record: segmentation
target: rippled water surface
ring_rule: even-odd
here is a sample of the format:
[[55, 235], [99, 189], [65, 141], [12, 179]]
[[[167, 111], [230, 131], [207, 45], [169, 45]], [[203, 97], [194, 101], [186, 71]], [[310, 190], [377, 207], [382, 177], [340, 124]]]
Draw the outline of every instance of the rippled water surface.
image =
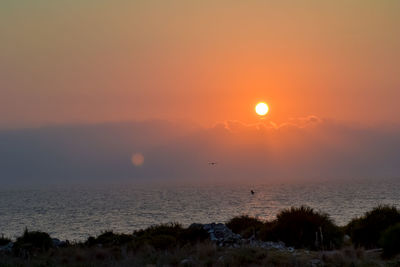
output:
[[[279, 210], [292, 206], [306, 205], [328, 213], [340, 225], [346, 224], [351, 218], [361, 215], [366, 211], [379, 204], [390, 204], [399, 207], [400, 203], [400, 182], [394, 180], [381, 182], [324, 183], [263, 186], [171, 187], [166, 188], [156, 187], [117, 186], [75, 187], [30, 190], [0, 189], [0, 233], [13, 238], [20, 235], [25, 227], [32, 230], [41, 230], [49, 233], [54, 237], [72, 240], [81, 240], [109, 229], [119, 232], [128, 233], [134, 230], [156, 224], [170, 222], [179, 222], [185, 225], [195, 222], [203, 223], [216, 222], [224, 222], [236, 215], [247, 214], [265, 219], [273, 219]], [[251, 189], [255, 191], [254, 195], [249, 194]]]

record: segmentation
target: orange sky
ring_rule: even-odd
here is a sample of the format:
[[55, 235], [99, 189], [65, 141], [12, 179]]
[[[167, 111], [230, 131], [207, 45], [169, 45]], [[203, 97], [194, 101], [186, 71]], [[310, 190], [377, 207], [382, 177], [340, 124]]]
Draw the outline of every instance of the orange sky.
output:
[[269, 121], [284, 122], [292, 118], [314, 115], [323, 118], [367, 124], [384, 123], [400, 123], [398, 99], [400, 99], [400, 32], [399, 1], [354, 0], [350, 1], [235, 1], [147, 1], [76, 1], [24, 0], [20, 1], [1, 1], [0, 6], [0, 113], [0, 128], [37, 126], [52, 123], [75, 123], [141, 120], [149, 119], [188, 120], [208, 126], [220, 121], [235, 120], [250, 123], [258, 120], [253, 106], [264, 99], [270, 106]]

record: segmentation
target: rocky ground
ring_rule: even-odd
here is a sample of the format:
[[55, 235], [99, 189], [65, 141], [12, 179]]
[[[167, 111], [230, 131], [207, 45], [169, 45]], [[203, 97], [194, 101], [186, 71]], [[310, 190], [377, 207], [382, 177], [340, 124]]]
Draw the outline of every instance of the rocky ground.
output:
[[225, 224], [220, 223], [216, 224], [215, 222], [210, 224], [201, 224], [191, 225], [194, 226], [201, 227], [209, 233], [210, 240], [220, 247], [237, 248], [244, 247], [254, 247], [268, 249], [275, 249], [281, 251], [294, 252], [294, 247], [286, 247], [283, 242], [265, 242], [258, 240], [253, 236], [247, 239], [243, 238], [238, 234], [233, 233]]

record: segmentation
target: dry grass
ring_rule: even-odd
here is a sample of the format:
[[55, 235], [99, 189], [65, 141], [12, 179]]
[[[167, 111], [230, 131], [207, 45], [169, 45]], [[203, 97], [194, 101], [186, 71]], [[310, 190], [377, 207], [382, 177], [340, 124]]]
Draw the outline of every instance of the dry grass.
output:
[[365, 251], [361, 249], [355, 249], [352, 247], [348, 247], [341, 250], [321, 252], [302, 250], [297, 250], [293, 253], [276, 250], [268, 250], [260, 248], [249, 247], [233, 248], [220, 248], [209, 242], [202, 242], [191, 245], [187, 245], [183, 247], [165, 250], [158, 250], [148, 246], [144, 246], [136, 250], [131, 250], [126, 247], [85, 247], [73, 246], [65, 248], [53, 249], [30, 259], [23, 259], [8, 255], [0, 255], [0, 267], [17, 266], [117, 266], [212, 266], [220, 267], [227, 266], [233, 267], [238, 266], [356, 266], [399, 266], [400, 261], [393, 260], [389, 262], [380, 259], [380, 254], [375, 251]]

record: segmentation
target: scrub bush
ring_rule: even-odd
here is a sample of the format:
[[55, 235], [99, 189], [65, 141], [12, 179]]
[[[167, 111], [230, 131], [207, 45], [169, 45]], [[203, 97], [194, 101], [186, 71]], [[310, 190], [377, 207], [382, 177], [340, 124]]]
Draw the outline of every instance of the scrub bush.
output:
[[383, 232], [389, 227], [395, 224], [400, 223], [400, 212], [396, 207], [392, 206], [378, 206], [370, 211], [366, 212], [362, 217], [353, 219], [349, 223], [345, 228], [346, 233], [351, 237], [351, 239], [355, 246], [359, 247], [363, 247], [366, 249], [370, 249], [379, 247], [379, 241]]
[[120, 245], [125, 244], [132, 241], [133, 240], [133, 236], [132, 235], [122, 234], [113, 233], [112, 231], [106, 231], [100, 235], [96, 238], [90, 236], [86, 242], [86, 245], [91, 246], [99, 244], [108, 246], [115, 245]]
[[318, 249], [333, 249], [338, 248], [342, 245], [343, 239], [343, 234], [339, 227], [334, 224], [327, 214], [316, 212], [311, 208], [304, 206], [298, 208], [294, 207], [282, 211], [277, 215], [277, 219], [273, 222], [272, 226], [269, 230], [269, 234], [272, 239], [283, 241], [288, 246], [292, 246], [298, 248], [306, 248], [315, 250]]
[[383, 232], [379, 242], [383, 249], [383, 255], [386, 257], [391, 257], [395, 255], [400, 253], [400, 223], [399, 223], [390, 227]]
[[242, 215], [242, 216], [231, 218], [225, 225], [235, 233], [240, 234], [242, 237], [247, 238], [251, 237], [253, 235], [257, 236], [261, 229], [263, 228], [264, 224], [263, 222], [255, 218], [251, 217], [247, 215]]
[[168, 224], [163, 224], [155, 226], [152, 226], [146, 229], [137, 231], [134, 232], [135, 242], [135, 246], [136, 248], [140, 247], [144, 245], [148, 245], [158, 249], [164, 250], [170, 248], [176, 247], [180, 247], [190, 243], [193, 244], [199, 241], [202, 241], [208, 238], [208, 233], [200, 227], [195, 225], [185, 229], [179, 224], [173, 223]]
[[19, 255], [24, 254], [25, 256], [29, 255], [34, 251], [42, 251], [40, 252], [46, 251], [52, 247], [53, 247], [53, 243], [48, 233], [37, 231], [28, 231], [28, 229], [25, 229], [24, 233], [20, 238], [19, 236], [13, 246], [13, 250], [16, 255]]

